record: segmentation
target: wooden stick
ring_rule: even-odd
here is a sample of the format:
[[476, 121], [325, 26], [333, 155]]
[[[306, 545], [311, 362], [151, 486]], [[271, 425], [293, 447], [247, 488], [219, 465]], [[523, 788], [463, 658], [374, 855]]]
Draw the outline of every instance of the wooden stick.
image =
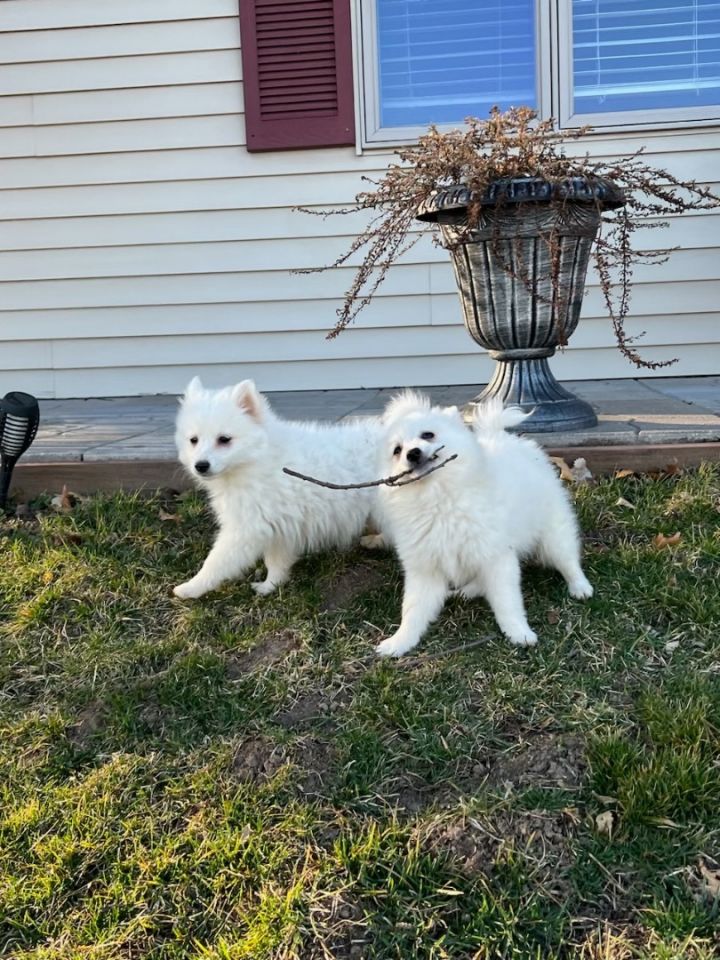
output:
[[[399, 482], [413, 472], [411, 468], [399, 474], [377, 480], [351, 484], [338, 484], [305, 475], [286, 467], [282, 470], [286, 474], [329, 489], [344, 490], [370, 488], [383, 485], [394, 486], [404, 486], [422, 479], [456, 459], [458, 455], [454, 454], [417, 476]], [[439, 451], [443, 447], [440, 447], [433, 457], [428, 460], [435, 460]]]

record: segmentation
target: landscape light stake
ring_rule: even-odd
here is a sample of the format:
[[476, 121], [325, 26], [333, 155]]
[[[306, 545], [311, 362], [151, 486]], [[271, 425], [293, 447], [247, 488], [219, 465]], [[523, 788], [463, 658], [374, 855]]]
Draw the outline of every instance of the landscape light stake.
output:
[[15, 391], [7, 394], [0, 401], [0, 508], [4, 510], [13, 470], [18, 459], [28, 448], [35, 438], [40, 418], [38, 401], [32, 395]]

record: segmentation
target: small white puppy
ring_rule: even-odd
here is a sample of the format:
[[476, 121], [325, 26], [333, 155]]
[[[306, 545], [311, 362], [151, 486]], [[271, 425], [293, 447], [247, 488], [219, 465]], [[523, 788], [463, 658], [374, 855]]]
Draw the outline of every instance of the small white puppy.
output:
[[[506, 427], [518, 425], [528, 414], [494, 403], [478, 407], [473, 432], [465, 426], [457, 409], [432, 407], [427, 397], [407, 392], [390, 402], [383, 417], [386, 429], [382, 471], [386, 477], [410, 469], [417, 477], [455, 453], [458, 458], [416, 482], [381, 489], [382, 525], [396, 547], [405, 575], [401, 627], [377, 647], [379, 655], [398, 657], [414, 647], [440, 611], [453, 586], [465, 597], [485, 596], [499, 626], [514, 645], [536, 644], [538, 638], [528, 624], [521, 591], [520, 560], [530, 556], [558, 570], [567, 582], [571, 597], [585, 599], [594, 593], [581, 568], [578, 525], [569, 498], [546, 455], [534, 442], [504, 432]], [[366, 546], [378, 545], [379, 538], [365, 538]]]
[[251, 584], [257, 593], [265, 596], [287, 580], [293, 564], [303, 553], [327, 547], [344, 547], [360, 536], [376, 502], [375, 490], [353, 490], [342, 494], [286, 475], [283, 466], [344, 484], [373, 480], [382, 428], [378, 419], [331, 425], [285, 421], [276, 416], [250, 379], [222, 390], [205, 390], [197, 377], [188, 386], [177, 417], [176, 440], [180, 461], [208, 494], [219, 526], [217, 538], [199, 573], [173, 590], [179, 598], [197, 598], [249, 570], [261, 558], [267, 569], [266, 580]]

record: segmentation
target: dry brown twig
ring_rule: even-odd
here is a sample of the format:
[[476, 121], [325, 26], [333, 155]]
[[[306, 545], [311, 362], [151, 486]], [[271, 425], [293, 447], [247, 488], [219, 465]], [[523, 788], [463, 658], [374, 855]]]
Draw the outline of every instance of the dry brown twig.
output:
[[[332, 339], [351, 324], [377, 291], [392, 264], [434, 226], [417, 224], [415, 217], [419, 207], [442, 188], [462, 184], [469, 188], [471, 197], [465, 227], [459, 231], [457, 242], [463, 243], [477, 221], [483, 197], [492, 183], [520, 177], [537, 177], [559, 186], [573, 178], [585, 178], [590, 184], [614, 183], [626, 197], [625, 207], [605, 211], [597, 200], [602, 224], [591, 254], [618, 348], [637, 367], [658, 368], [676, 361], [653, 361], [642, 358], [633, 345], [638, 337], [627, 334], [624, 324], [629, 315], [632, 268], [637, 263], [664, 263], [672, 249], [644, 250], [632, 245], [636, 230], [668, 226], [662, 217], [720, 207], [720, 197], [694, 181], [681, 181], [666, 170], [652, 166], [643, 158], [643, 149], [618, 159], [592, 159], [588, 153], [570, 157], [565, 153], [567, 145], [590, 134], [589, 126], [573, 131], [558, 131], [553, 120], [538, 120], [534, 110], [522, 106], [503, 112], [494, 107], [487, 120], [468, 118], [464, 128], [441, 133], [434, 126], [414, 144], [396, 151], [397, 159], [378, 181], [363, 178], [371, 187], [358, 193], [351, 207], [325, 211], [301, 209], [320, 216], [345, 215], [365, 210], [375, 215], [334, 263], [297, 272], [308, 273], [345, 266], [355, 253], [362, 256], [338, 312], [338, 321], [327, 337]], [[531, 280], [501, 253], [499, 241], [497, 253], [504, 269], [531, 289]], [[560, 303], [565, 294], [553, 276], [553, 297]], [[551, 233], [545, 239], [552, 251], [558, 239]], [[567, 201], [558, 199], [551, 202], [561, 207]]]
[[[364, 489], [385, 485], [393, 487], [405, 486], [423, 479], [432, 473], [442, 468], [448, 463], [456, 459], [458, 454], [453, 454], [421, 474], [401, 482], [403, 478], [407, 477], [414, 472], [412, 468], [404, 471], [399, 474], [377, 480], [351, 484], [338, 484], [309, 476], [285, 467], [283, 468], [283, 472], [290, 476], [330, 489], [339, 490]], [[443, 448], [439, 447], [433, 456], [428, 458], [428, 462], [438, 459], [438, 453]]]

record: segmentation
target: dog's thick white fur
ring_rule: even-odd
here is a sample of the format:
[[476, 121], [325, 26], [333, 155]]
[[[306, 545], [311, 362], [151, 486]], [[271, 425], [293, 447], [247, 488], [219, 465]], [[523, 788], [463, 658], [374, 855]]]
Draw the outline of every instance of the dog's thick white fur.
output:
[[[393, 541], [403, 567], [405, 578], [401, 625], [395, 634], [378, 645], [378, 654], [397, 657], [413, 648], [438, 614], [453, 586], [465, 597], [485, 596], [500, 628], [514, 645], [535, 645], [537, 638], [527, 621], [521, 590], [520, 560], [530, 556], [562, 573], [574, 598], [589, 598], [593, 591], [581, 568], [578, 524], [568, 496], [547, 457], [534, 442], [505, 432], [506, 427], [519, 425], [527, 415], [517, 408], [506, 408], [495, 402], [477, 407], [472, 431], [465, 426], [457, 409], [432, 407], [428, 399], [416, 393], [404, 393], [390, 402], [383, 417], [386, 427], [381, 475], [393, 475], [410, 468], [417, 477], [453, 453], [458, 458], [415, 483], [381, 489], [382, 528]], [[365, 538], [365, 546], [379, 546], [378, 538]]]
[[344, 547], [360, 536], [376, 502], [375, 490], [333, 491], [287, 475], [283, 467], [339, 483], [352, 483], [373, 480], [382, 428], [379, 418], [334, 425], [285, 421], [276, 416], [250, 379], [222, 390], [205, 390], [197, 377], [188, 386], [177, 417], [176, 440], [180, 461], [208, 494], [220, 529], [201, 570], [191, 579], [173, 589], [180, 598], [197, 598], [230, 580], [240, 577], [262, 558], [267, 569], [266, 580], [252, 585], [256, 592], [266, 596], [287, 579], [294, 563], [303, 553], [327, 547]]

